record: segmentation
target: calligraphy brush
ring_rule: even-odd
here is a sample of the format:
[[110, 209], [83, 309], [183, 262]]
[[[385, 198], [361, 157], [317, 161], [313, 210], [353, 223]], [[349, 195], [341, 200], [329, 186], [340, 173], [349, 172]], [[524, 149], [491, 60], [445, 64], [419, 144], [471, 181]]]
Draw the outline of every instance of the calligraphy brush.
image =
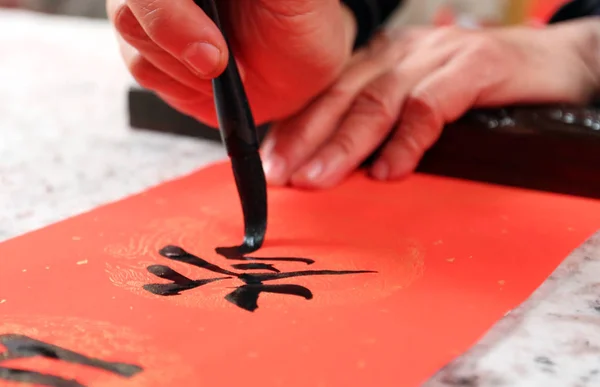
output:
[[248, 253], [258, 250], [262, 245], [265, 236], [267, 224], [267, 196], [266, 181], [262, 163], [259, 152], [259, 143], [255, 124], [232, 50], [224, 30], [221, 26], [217, 7], [214, 0], [193, 0], [196, 4], [207, 14], [221, 31], [227, 43], [229, 54], [228, 64], [223, 73], [212, 81], [215, 104], [221, 137], [230, 159], [241, 204], [244, 218], [244, 242], [239, 248], [239, 253]]

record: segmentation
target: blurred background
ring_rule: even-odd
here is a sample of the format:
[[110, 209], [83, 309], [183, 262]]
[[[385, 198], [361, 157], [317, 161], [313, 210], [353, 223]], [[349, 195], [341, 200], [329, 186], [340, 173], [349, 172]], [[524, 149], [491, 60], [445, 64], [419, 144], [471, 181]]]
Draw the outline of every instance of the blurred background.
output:
[[88, 17], [93, 18], [106, 18], [105, 4], [105, 0], [0, 0], [0, 7], [21, 8], [46, 13]]
[[[393, 24], [434, 24], [439, 25], [455, 23], [467, 26], [484, 25], [503, 25], [521, 23], [539, 23], [544, 21], [561, 5], [568, 0], [404, 0], [404, 4], [400, 8], [393, 20]], [[21, 8], [46, 13], [95, 18], [106, 18], [105, 0], [0, 0], [0, 7]]]

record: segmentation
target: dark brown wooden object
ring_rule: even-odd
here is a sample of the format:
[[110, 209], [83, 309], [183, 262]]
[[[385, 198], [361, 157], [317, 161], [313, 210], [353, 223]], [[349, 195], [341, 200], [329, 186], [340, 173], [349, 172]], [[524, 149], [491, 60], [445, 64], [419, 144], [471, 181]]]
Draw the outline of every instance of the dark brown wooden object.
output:
[[[437, 143], [427, 152], [418, 168], [419, 172], [565, 194], [582, 196], [600, 199], [600, 108], [595, 107], [545, 106], [520, 106], [503, 108], [471, 111], [457, 121], [448, 125]], [[205, 125], [173, 109], [152, 93], [139, 87], [132, 87], [129, 93], [129, 117], [131, 128], [171, 133], [216, 141], [221, 141], [216, 129]], [[267, 124], [257, 128], [261, 141], [268, 129]]]

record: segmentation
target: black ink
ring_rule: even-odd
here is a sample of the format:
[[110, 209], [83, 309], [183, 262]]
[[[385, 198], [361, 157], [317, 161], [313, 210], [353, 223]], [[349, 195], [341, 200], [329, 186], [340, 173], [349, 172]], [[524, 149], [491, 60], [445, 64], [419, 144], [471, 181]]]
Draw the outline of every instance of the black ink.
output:
[[235, 264], [231, 266], [234, 268], [240, 270], [263, 270], [272, 271], [277, 273], [281, 272], [271, 264], [261, 263], [246, 263], [244, 264]]
[[147, 284], [143, 286], [144, 289], [154, 294], [165, 296], [180, 295], [182, 291], [190, 290], [219, 280], [231, 278], [231, 277], [214, 278], [199, 280], [192, 280], [184, 276], [167, 266], [159, 265], [153, 265], [146, 268], [149, 272], [158, 277], [172, 281], [170, 284]]
[[74, 380], [70, 380], [55, 376], [21, 369], [0, 367], [0, 380], [6, 380], [6, 381], [23, 383], [41, 385], [55, 387], [87, 387]]
[[[258, 308], [258, 298], [261, 293], [275, 293], [298, 296], [309, 300], [314, 297], [310, 290], [300, 285], [267, 285], [263, 282], [283, 279], [307, 276], [364, 274], [376, 272], [363, 270], [358, 271], [308, 270], [282, 273], [271, 264], [256, 263], [234, 264], [233, 268], [243, 270], [266, 270], [272, 273], [237, 273], [220, 267], [192, 254], [177, 246], [167, 246], [158, 251], [163, 257], [188, 264], [219, 274], [227, 275], [229, 277], [193, 280], [186, 277], [166, 266], [158, 265], [149, 266], [147, 270], [158, 277], [172, 281], [170, 284], [153, 284], [143, 285], [144, 289], [155, 294], [163, 296], [177, 295], [181, 292], [199, 287], [215, 281], [236, 277], [244, 283], [226, 296], [226, 300], [245, 310], [252, 312]], [[242, 256], [228, 248], [216, 248], [217, 253], [223, 253], [226, 259], [243, 260], [253, 260], [290, 261], [301, 262], [311, 265], [315, 260], [304, 258], [254, 258]]]
[[220, 274], [231, 276], [237, 276], [236, 272], [229, 271], [202, 259], [189, 253], [183, 249], [179, 247], [170, 245], [163, 248], [159, 251], [159, 254], [169, 259], [185, 263]]
[[269, 281], [297, 277], [308, 276], [331, 275], [344, 275], [357, 274], [376, 273], [373, 271], [343, 271], [321, 270], [306, 270], [308, 271], [303, 271], [279, 273], [272, 273], [250, 274], [244, 273], [238, 275], [238, 278], [248, 284], [254, 284], [261, 283], [265, 281]]
[[[22, 335], [12, 334], [0, 335], [0, 343], [6, 348], [6, 352], [0, 353], [0, 362], [10, 360], [34, 357], [39, 356], [91, 367], [103, 370], [120, 376], [129, 378], [137, 374], [143, 370], [141, 367], [125, 363], [109, 362], [87, 356]], [[0, 367], [0, 379], [16, 382], [43, 385], [53, 387], [86, 387], [75, 380], [69, 380], [55, 376], [21, 369], [13, 368]]]
[[215, 249], [216, 253], [226, 258], [231, 260], [254, 261], [265, 261], [288, 262], [297, 262], [304, 263], [308, 265], [315, 263], [315, 261], [309, 258], [287, 257], [260, 258], [246, 256], [247, 252], [243, 252], [245, 249], [241, 246], [237, 246], [233, 247], [219, 247]]
[[258, 308], [258, 304], [257, 304], [260, 293], [275, 293], [299, 296], [309, 300], [313, 298], [312, 292], [308, 289], [299, 285], [273, 285], [253, 284], [250, 284], [239, 287], [225, 297], [228, 301], [248, 311], [253, 311]]
[[[257, 149], [248, 152], [248, 150], [242, 151], [237, 155], [231, 157], [231, 163], [236, 184], [242, 208], [244, 223], [244, 237], [241, 249], [248, 253], [258, 250], [262, 245], [265, 238], [267, 226], [267, 192], [265, 175], [263, 169], [261, 159]], [[234, 126], [239, 128], [241, 123], [237, 120]]]

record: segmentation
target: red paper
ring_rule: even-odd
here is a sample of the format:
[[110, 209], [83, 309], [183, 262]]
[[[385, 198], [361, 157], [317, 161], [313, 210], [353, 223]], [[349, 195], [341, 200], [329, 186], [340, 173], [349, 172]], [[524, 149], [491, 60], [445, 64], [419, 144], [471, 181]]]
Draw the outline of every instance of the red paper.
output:
[[[168, 297], [152, 294], [142, 288], [147, 283], [168, 283], [145, 270], [150, 265], [166, 265], [193, 280], [224, 276], [168, 259], [157, 253], [164, 245], [176, 245], [223, 268], [244, 262], [227, 260], [214, 252], [215, 247], [236, 245], [242, 238], [241, 212], [229, 164], [220, 164], [138, 195], [0, 244], [0, 335], [19, 334], [105, 361], [128, 363], [144, 369], [130, 379], [97, 369], [37, 357], [0, 362], [0, 367], [20, 368], [75, 379], [87, 386], [380, 386], [417, 386], [476, 342], [498, 319], [527, 298], [571, 251], [600, 227], [600, 202], [418, 174], [398, 183], [378, 183], [358, 173], [336, 189], [314, 192], [280, 188], [269, 189], [269, 223], [265, 246], [253, 257], [303, 257], [315, 260], [313, 265], [296, 262], [266, 262], [283, 272], [305, 270], [370, 270], [376, 273], [288, 278], [267, 283], [300, 285], [310, 290], [314, 298], [266, 293], [259, 295], [258, 308], [253, 313], [225, 300], [225, 296], [244, 284], [237, 278], [214, 282]], [[2, 387], [23, 385], [0, 380]]]

